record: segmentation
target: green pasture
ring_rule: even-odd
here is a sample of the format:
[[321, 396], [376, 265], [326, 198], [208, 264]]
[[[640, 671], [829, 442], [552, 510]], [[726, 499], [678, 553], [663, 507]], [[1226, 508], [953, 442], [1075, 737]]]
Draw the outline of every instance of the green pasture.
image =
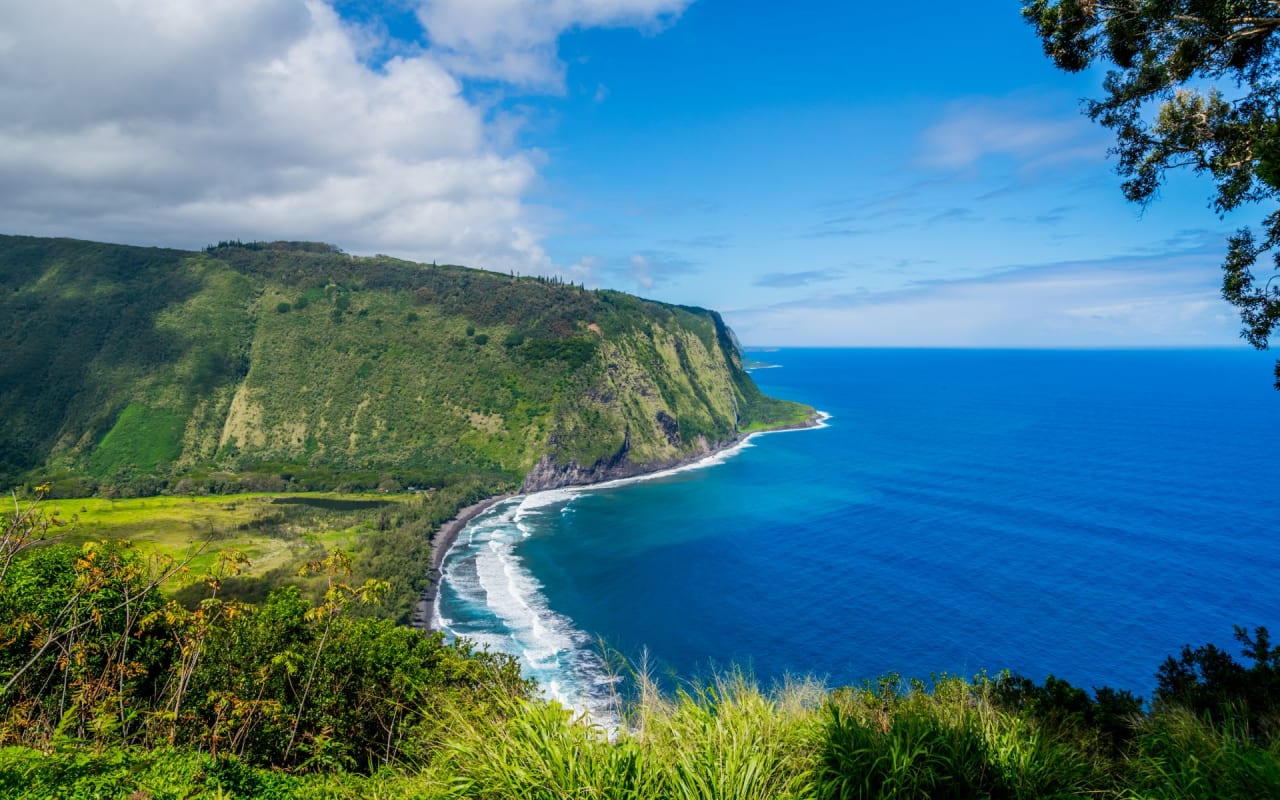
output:
[[66, 541], [126, 540], [145, 554], [158, 553], [188, 562], [191, 573], [200, 574], [214, 563], [220, 550], [234, 550], [244, 553], [251, 562], [243, 574], [250, 577], [291, 566], [313, 556], [320, 549], [357, 549], [362, 536], [377, 529], [379, 513], [402, 506], [412, 494], [330, 493], [253, 493], [213, 496], [163, 496], [123, 499], [90, 498], [49, 500], [47, 512], [67, 524], [60, 531]]

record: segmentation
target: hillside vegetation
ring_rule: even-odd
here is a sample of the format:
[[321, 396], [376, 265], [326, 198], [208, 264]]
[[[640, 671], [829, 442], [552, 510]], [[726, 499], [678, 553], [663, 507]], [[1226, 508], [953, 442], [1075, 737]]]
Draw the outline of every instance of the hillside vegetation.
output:
[[538, 487], [640, 470], [698, 454], [752, 429], [804, 422], [810, 408], [764, 397], [745, 372], [731, 333], [715, 312], [645, 301], [625, 294], [460, 267], [415, 264], [386, 257], [356, 258], [325, 245], [306, 243], [227, 243], [198, 252], [0, 235], [0, 452], [0, 486], [51, 480], [53, 496], [129, 495], [299, 489], [436, 487], [468, 482], [491, 491], [518, 487], [536, 466]]

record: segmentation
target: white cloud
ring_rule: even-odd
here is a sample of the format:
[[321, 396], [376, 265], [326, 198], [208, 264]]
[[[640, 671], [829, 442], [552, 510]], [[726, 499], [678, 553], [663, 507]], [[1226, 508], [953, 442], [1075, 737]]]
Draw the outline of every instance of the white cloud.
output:
[[[557, 0], [547, 3], [423, 2], [422, 13], [443, 37], [441, 50], [376, 42], [377, 26], [350, 27], [322, 0], [42, 0], [0, 0], [0, 153], [0, 231], [194, 247], [225, 238], [323, 240], [359, 253], [382, 252], [423, 260], [440, 259], [500, 269], [551, 270], [525, 198], [536, 181], [542, 154], [516, 147], [510, 114], [488, 118], [482, 105], [467, 98], [455, 69], [512, 45], [511, 58], [531, 60], [530, 72], [501, 71], [490, 76], [540, 86], [560, 32], [582, 25], [656, 24], [682, 9], [688, 0]], [[372, 52], [397, 53], [374, 68], [367, 61]]]
[[976, 347], [1139, 347], [1229, 345], [1238, 341], [1239, 324], [1233, 309], [1219, 298], [1217, 283], [1217, 254], [1201, 252], [1026, 267], [978, 278], [920, 283], [894, 291], [815, 295], [803, 300], [725, 314], [745, 342], [761, 345]]
[[920, 136], [918, 161], [922, 166], [950, 170], [972, 167], [986, 157], [1001, 156], [1012, 158], [1026, 168], [1034, 169], [1081, 160], [1101, 160], [1105, 155], [1106, 145], [1091, 122], [1080, 114], [1044, 116], [1032, 103], [1019, 98], [971, 98], [948, 104], [941, 118]]
[[632, 255], [627, 259], [626, 264], [616, 263], [607, 266], [600, 271], [605, 275], [630, 285], [633, 290], [647, 293], [679, 282], [685, 278], [701, 271], [701, 266], [672, 252], [655, 250], [646, 250]]
[[638, 254], [630, 256], [631, 274], [632, 279], [638, 287], [644, 290], [651, 290], [655, 283], [654, 278], [651, 272], [649, 261], [645, 256]]
[[563, 87], [564, 66], [557, 57], [556, 41], [563, 32], [576, 28], [625, 26], [657, 29], [675, 20], [693, 0], [422, 0], [419, 18], [433, 45], [452, 71], [467, 76], [495, 79], [522, 86], [543, 89]]
[[593, 256], [584, 256], [577, 262], [563, 271], [562, 276], [573, 282], [579, 282], [593, 288], [596, 284], [596, 272], [599, 265], [599, 259]]

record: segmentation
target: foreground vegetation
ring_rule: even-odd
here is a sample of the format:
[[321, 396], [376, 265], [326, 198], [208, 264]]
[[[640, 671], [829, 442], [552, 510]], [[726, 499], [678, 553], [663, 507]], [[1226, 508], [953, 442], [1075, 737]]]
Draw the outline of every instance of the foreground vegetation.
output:
[[1131, 710], [1110, 733], [1088, 714], [1098, 706], [1081, 693], [1052, 682], [1025, 694], [1017, 679], [938, 679], [928, 686], [887, 677], [874, 685], [830, 691], [805, 681], [764, 691], [740, 674], [732, 674], [667, 697], [642, 680], [622, 731], [608, 731], [583, 721], [554, 703], [511, 692], [494, 692], [491, 705], [428, 703], [429, 691], [414, 695], [433, 719], [413, 749], [368, 771], [313, 755], [287, 771], [263, 766], [243, 755], [190, 746], [99, 746], [62, 734], [38, 744], [0, 748], [0, 793], [7, 797], [521, 798], [695, 798], [745, 800], [773, 798], [1259, 798], [1280, 796], [1280, 747], [1273, 732], [1256, 732], [1259, 716], [1239, 706], [1199, 715], [1161, 695], [1152, 711]]
[[[18, 504], [0, 520], [0, 796], [32, 798], [346, 797], [599, 798], [1248, 798], [1280, 796], [1280, 653], [1263, 629], [1236, 632], [1248, 664], [1213, 646], [1186, 649], [1159, 667], [1157, 691], [1149, 704], [1118, 690], [1087, 692], [1050, 678], [1042, 684], [1014, 676], [936, 679], [927, 684], [891, 676], [863, 686], [829, 690], [810, 680], [764, 690], [739, 673], [665, 695], [641, 672], [619, 685], [622, 725], [605, 731], [538, 697], [510, 659], [354, 613], [380, 599], [385, 581], [352, 579], [350, 557], [336, 549], [303, 566], [324, 589], [312, 602], [295, 587], [277, 588], [259, 605], [224, 599], [223, 588], [242, 564], [235, 553], [222, 553], [202, 569], [122, 544], [54, 542], [61, 525], [37, 503]], [[166, 596], [158, 587], [183, 577], [202, 594], [192, 606]]]

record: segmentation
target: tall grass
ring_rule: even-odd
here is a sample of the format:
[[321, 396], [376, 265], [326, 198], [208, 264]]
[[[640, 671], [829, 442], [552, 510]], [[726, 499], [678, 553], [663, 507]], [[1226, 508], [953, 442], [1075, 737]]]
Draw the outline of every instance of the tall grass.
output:
[[431, 773], [443, 796], [483, 798], [669, 798], [676, 800], [723, 800], [891, 798], [929, 799], [1087, 797], [1112, 794], [1113, 776], [1099, 750], [1060, 738], [1018, 715], [1001, 711], [990, 702], [986, 683], [943, 678], [931, 687], [889, 679], [875, 686], [829, 692], [816, 681], [794, 681], [767, 692], [741, 672], [730, 671], [703, 684], [664, 694], [645, 676], [636, 677], [636, 699], [622, 711], [623, 725], [611, 732], [551, 702], [512, 701], [499, 723], [459, 719]]
[[433, 781], [440, 789], [441, 795], [465, 798], [524, 798], [528, 800], [550, 800], [562, 798], [606, 798], [622, 800], [657, 797], [658, 782], [649, 754], [633, 738], [621, 737], [613, 743], [603, 728], [573, 714], [556, 702], [512, 700], [500, 713], [500, 721], [479, 720], [456, 714], [453, 731], [431, 771]]
[[1152, 800], [1194, 800], [1216, 798], [1280, 798], [1280, 739], [1265, 742], [1251, 738], [1243, 721], [1232, 715], [1219, 725], [1180, 709], [1167, 709], [1151, 716], [1140, 724], [1135, 753], [1130, 760], [1129, 789], [1125, 797]]
[[815, 789], [819, 798], [925, 798], [941, 800], [976, 798], [1033, 798], [1086, 796], [1102, 790], [1109, 781], [1104, 766], [1090, 750], [1058, 741], [1024, 718], [1000, 710], [991, 703], [987, 684], [945, 677], [936, 681], [931, 691], [918, 681], [906, 685], [892, 676], [875, 686], [835, 692], [827, 706], [820, 763]]
[[767, 694], [740, 673], [730, 673], [705, 686], [666, 697], [645, 677], [638, 678], [640, 701], [623, 711], [624, 726], [611, 731], [552, 702], [513, 701], [502, 711], [500, 723], [458, 717], [433, 771], [433, 779], [448, 796], [476, 798], [609, 798], [619, 800], [658, 798], [741, 800], [808, 797], [817, 743], [815, 704], [823, 692], [817, 685], [801, 682]]
[[350, 773], [296, 775], [250, 767], [235, 760], [175, 751], [108, 751], [96, 757], [81, 749], [73, 757], [14, 748], [0, 751], [0, 795], [47, 797], [54, 787], [73, 787], [73, 792], [158, 798], [211, 797], [385, 798], [516, 800], [826, 800], [860, 798], [951, 800], [1049, 798], [1109, 798], [1113, 800], [1248, 800], [1280, 797], [1280, 743], [1251, 736], [1239, 720], [1217, 723], [1174, 708], [1160, 708], [1140, 717], [1123, 753], [1077, 727], [1062, 727], [995, 703], [987, 680], [936, 679], [931, 685], [889, 678], [872, 685], [828, 691], [816, 681], [794, 681], [766, 692], [741, 672], [730, 672], [668, 694], [643, 675], [634, 679], [634, 698], [621, 709], [620, 724], [608, 729], [552, 701], [500, 696], [482, 715], [460, 706], [433, 724], [420, 762], [361, 776]]
[[826, 692], [814, 681], [792, 682], [765, 693], [741, 671], [732, 671], [719, 676], [702, 688], [681, 690], [674, 696], [664, 696], [646, 676], [641, 678], [640, 702], [628, 718], [633, 727], [626, 739], [640, 743], [653, 761], [661, 790], [658, 796], [691, 800], [764, 800], [768, 798], [808, 798], [820, 735], [817, 712]]

